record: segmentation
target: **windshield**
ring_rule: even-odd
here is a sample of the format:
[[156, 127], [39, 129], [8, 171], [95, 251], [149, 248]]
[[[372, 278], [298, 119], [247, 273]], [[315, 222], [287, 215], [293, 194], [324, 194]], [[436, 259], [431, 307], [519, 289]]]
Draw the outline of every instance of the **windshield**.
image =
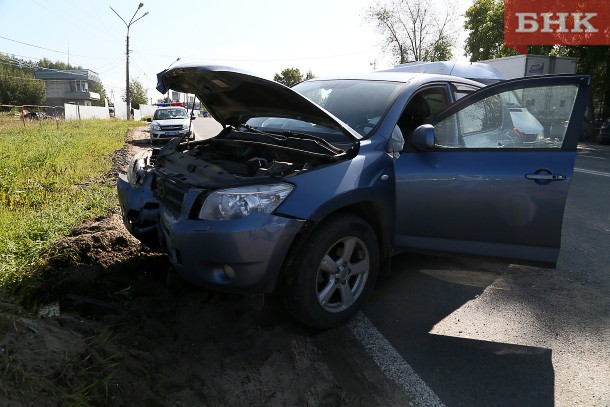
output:
[[367, 135], [377, 124], [393, 102], [403, 83], [367, 80], [321, 80], [303, 82], [293, 87], [292, 89], [329, 111], [363, 136]]
[[172, 109], [159, 109], [155, 111], [153, 118], [155, 120], [180, 119], [184, 119], [189, 118], [186, 109], [182, 108], [174, 108]]
[[248, 120], [245, 124], [250, 130], [286, 135], [293, 134], [308, 135], [317, 137], [336, 146], [340, 146], [348, 142], [351, 144], [351, 139], [342, 132], [319, 124], [315, 124], [310, 122], [296, 119], [277, 117], [256, 117]]

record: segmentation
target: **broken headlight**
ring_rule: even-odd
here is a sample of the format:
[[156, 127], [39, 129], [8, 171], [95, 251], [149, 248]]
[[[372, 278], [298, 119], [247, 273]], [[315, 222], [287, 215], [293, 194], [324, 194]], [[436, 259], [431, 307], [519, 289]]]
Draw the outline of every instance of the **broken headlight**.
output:
[[129, 167], [127, 173], [127, 177], [129, 182], [134, 188], [138, 188], [142, 185], [150, 163], [151, 151], [147, 150], [139, 153], [133, 156], [130, 162]]
[[204, 201], [198, 215], [198, 219], [211, 220], [226, 220], [242, 218], [255, 211], [269, 214], [289, 195], [293, 188], [291, 184], [283, 183], [278, 184], [264, 185], [258, 185], [227, 189], [213, 192]]

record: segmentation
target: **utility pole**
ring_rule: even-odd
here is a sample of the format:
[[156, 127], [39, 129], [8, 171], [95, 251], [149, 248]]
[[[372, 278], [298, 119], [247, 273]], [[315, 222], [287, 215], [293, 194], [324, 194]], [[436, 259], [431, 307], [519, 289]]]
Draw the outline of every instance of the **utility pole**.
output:
[[143, 7], [144, 3], [139, 3], [138, 7], [136, 11], [128, 23], [111, 7], [112, 11], [123, 21], [127, 28], [126, 43], [126, 110], [127, 120], [131, 120], [131, 101], [129, 85], [130, 85], [129, 72], [129, 31], [131, 25], [144, 17], [150, 13], [146, 12], [141, 16], [134, 20], [135, 17], [139, 10]]
[[[170, 70], [168, 69], [182, 58], [179, 57], [169, 65], [165, 70], [165, 71]], [[167, 94], [166, 98], [168, 103], [170, 102], [169, 95], [170, 90], [168, 87]], [[171, 106], [171, 103], [170, 104]]]

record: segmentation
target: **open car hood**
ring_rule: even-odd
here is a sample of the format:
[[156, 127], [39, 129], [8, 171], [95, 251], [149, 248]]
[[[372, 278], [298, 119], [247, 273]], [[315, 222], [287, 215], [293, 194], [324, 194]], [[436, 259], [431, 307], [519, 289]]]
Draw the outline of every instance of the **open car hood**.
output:
[[235, 126], [242, 124], [252, 117], [275, 117], [296, 119], [317, 124], [338, 130], [354, 139], [358, 140], [362, 137], [347, 125], [327, 111], [291, 89], [279, 83], [265, 79], [235, 68], [220, 66], [180, 65], [157, 74], [158, 83], [156, 89], [165, 94], [169, 89], [182, 92], [195, 94], [216, 120], [224, 126], [230, 125]]

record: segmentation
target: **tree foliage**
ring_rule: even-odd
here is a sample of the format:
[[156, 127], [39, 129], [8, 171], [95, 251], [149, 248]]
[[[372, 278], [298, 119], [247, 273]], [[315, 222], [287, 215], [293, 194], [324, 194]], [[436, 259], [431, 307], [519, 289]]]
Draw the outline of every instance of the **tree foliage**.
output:
[[91, 102], [93, 106], [105, 106], [105, 104], [106, 94], [105, 89], [102, 83], [97, 81], [89, 80], [88, 83], [89, 91], [97, 93], [101, 96], [99, 100], [92, 100]]
[[[144, 88], [141, 82], [134, 78], [132, 78], [129, 84], [131, 108], [138, 109], [140, 104], [147, 104], [148, 100], [147, 93], [147, 89]], [[126, 94], [124, 91], [122, 99], [125, 103], [126, 100]]]
[[34, 72], [33, 63], [4, 54], [0, 54], [0, 104], [15, 105], [44, 105], [45, 101], [44, 83], [40, 80], [35, 79]]
[[282, 70], [280, 74], [275, 73], [274, 77], [274, 81], [281, 83], [289, 87], [291, 87], [301, 82], [315, 77], [315, 75], [309, 70], [304, 78], [303, 76], [298, 68], [287, 68]]
[[[465, 50], [471, 61], [476, 61], [497, 58], [514, 55], [518, 55], [518, 53], [504, 45], [504, 0], [475, 0], [474, 4], [468, 9], [465, 15], [465, 28], [470, 31], [466, 43]], [[571, 46], [549, 45], [533, 45], [528, 47], [528, 54], [540, 55], [573, 57], [578, 58], [577, 72], [593, 74], [592, 93], [594, 104], [598, 106], [604, 105], [604, 118], [610, 116], [610, 46]]]
[[74, 66], [70, 64], [61, 61], [57, 61], [53, 62], [46, 58], [41, 58], [36, 65], [41, 68], [60, 70], [70, 70], [83, 69], [82, 66]]
[[505, 45], [504, 44], [504, 4], [503, 0], [476, 0], [472, 6], [465, 12], [465, 22], [464, 27], [470, 32], [465, 45], [466, 54], [471, 56], [471, 61], [476, 61], [504, 57], [519, 54]]
[[444, 12], [437, 12], [432, 0], [388, 0], [384, 2], [378, 2], [365, 11], [365, 21], [374, 23], [378, 32], [383, 36], [386, 49], [394, 56], [399, 63], [404, 63], [412, 61], [433, 61], [448, 60], [452, 58], [452, 46], [453, 40], [451, 36], [453, 7], [445, 2]]

